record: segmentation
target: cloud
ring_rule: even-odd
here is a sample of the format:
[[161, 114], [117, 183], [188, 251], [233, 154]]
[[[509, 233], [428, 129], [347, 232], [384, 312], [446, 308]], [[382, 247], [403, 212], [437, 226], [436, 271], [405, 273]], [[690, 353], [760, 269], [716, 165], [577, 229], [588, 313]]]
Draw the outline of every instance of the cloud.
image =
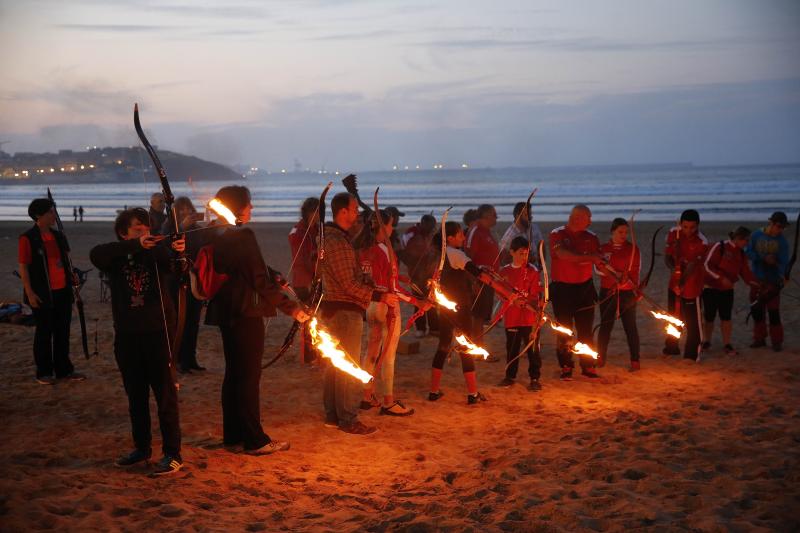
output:
[[54, 25], [54, 27], [67, 30], [73, 30], [81, 32], [125, 33], [169, 32], [186, 29], [185, 27], [161, 25], [135, 25], [113, 24], [83, 24], [63, 23]]

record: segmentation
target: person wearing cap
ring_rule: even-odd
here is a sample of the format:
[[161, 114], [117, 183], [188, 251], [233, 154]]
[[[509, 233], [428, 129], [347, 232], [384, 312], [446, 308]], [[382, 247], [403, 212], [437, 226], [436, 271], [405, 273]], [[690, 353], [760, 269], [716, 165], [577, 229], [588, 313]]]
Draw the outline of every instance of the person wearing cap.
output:
[[71, 250], [64, 234], [52, 228], [56, 223], [56, 215], [53, 202], [46, 198], [38, 198], [29, 203], [28, 214], [35, 224], [18, 238], [18, 256], [19, 270], [24, 290], [24, 302], [31, 307], [36, 325], [33, 346], [37, 383], [52, 386], [57, 378], [79, 381], [86, 378], [75, 371], [69, 356], [70, 327], [72, 314], [73, 292], [71, 286], [74, 274], [67, 272], [65, 257]]
[[[766, 338], [769, 331], [773, 351], [781, 351], [784, 333], [780, 315], [780, 291], [783, 284], [789, 257], [789, 243], [782, 233], [789, 223], [785, 212], [776, 211], [770, 218], [767, 226], [752, 233], [746, 252], [751, 262], [751, 268], [755, 277], [763, 284], [761, 289], [751, 289], [750, 297], [752, 314], [754, 322], [752, 349], [766, 346]], [[767, 330], [765, 313], [769, 315], [769, 330]]]
[[740, 277], [749, 285], [758, 289], [760, 284], [750, 269], [748, 259], [744, 251], [748, 243], [751, 232], [748, 228], [741, 226], [729, 234], [729, 239], [715, 243], [710, 249], [704, 261], [705, 277], [705, 287], [702, 294], [704, 317], [704, 340], [700, 350], [705, 351], [710, 350], [714, 321], [718, 313], [720, 318], [720, 325], [725, 355], [738, 355], [731, 343], [732, 325], [731, 319], [734, 300], [734, 285]]

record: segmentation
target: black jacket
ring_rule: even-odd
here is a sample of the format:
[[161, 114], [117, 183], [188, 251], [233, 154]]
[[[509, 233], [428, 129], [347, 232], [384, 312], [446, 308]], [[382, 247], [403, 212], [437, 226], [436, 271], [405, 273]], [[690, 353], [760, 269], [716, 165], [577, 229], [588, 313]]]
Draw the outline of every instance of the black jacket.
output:
[[[52, 308], [53, 302], [49, 279], [48, 261], [39, 226], [35, 225], [23, 234], [30, 241], [32, 260], [28, 268], [31, 286], [33, 290], [40, 299], [44, 308]], [[72, 285], [71, 274], [67, 271], [65, 258], [70, 249], [66, 237], [60, 232], [56, 230], [51, 230], [60, 252], [66, 276], [67, 288]], [[29, 304], [27, 294], [23, 295], [25, 304]], [[72, 291], [69, 291], [71, 300], [73, 298]]]
[[137, 239], [133, 239], [98, 245], [91, 250], [90, 255], [91, 262], [100, 270], [108, 274], [111, 291], [113, 316], [115, 331], [130, 333], [135, 332], [151, 332], [164, 330], [166, 325], [170, 331], [174, 330], [176, 323], [175, 309], [169, 289], [172, 273], [172, 253], [166, 246], [160, 245], [150, 250], [145, 250]]
[[263, 259], [259, 245], [252, 230], [248, 228], [229, 228], [212, 240], [214, 248], [214, 267], [217, 272], [227, 274], [229, 277], [209, 303], [205, 323], [210, 325], [231, 326], [238, 318], [249, 317], [268, 317], [276, 315], [276, 307], [289, 315], [298, 306], [281, 292], [280, 288], [273, 280], [269, 270]]

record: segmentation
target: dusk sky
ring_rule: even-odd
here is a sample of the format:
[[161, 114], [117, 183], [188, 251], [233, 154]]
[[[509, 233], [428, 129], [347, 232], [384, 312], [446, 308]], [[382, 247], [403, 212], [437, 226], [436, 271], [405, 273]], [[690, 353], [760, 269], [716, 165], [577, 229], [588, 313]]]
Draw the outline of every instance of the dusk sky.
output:
[[229, 164], [240, 163], [275, 169], [292, 166], [295, 158], [311, 169], [383, 169], [398, 165], [534, 166], [672, 162], [707, 164], [800, 162], [800, 2], [759, 0], [575, 1], [302, 1], [160, 2], [144, 0], [94, 1], [0, 0], [0, 65], [4, 81], [0, 89], [0, 139], [6, 152], [81, 149], [88, 145], [136, 145], [132, 119], [133, 102], [139, 102], [145, 129], [158, 146]]

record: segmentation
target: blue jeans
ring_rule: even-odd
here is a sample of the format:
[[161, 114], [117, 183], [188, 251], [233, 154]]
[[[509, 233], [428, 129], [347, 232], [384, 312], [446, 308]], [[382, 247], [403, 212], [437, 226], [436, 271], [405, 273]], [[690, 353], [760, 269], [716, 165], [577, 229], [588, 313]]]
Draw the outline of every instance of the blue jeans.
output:
[[[323, 376], [323, 399], [326, 421], [338, 423], [339, 427], [343, 428], [352, 426], [357, 420], [358, 411], [363, 389], [363, 384], [353, 377], [333, 367], [330, 363], [326, 363]], [[355, 311], [339, 309], [329, 316], [323, 316], [321, 326], [339, 341], [341, 347], [350, 357], [356, 363], [360, 362], [361, 340], [363, 325], [362, 315]]]

